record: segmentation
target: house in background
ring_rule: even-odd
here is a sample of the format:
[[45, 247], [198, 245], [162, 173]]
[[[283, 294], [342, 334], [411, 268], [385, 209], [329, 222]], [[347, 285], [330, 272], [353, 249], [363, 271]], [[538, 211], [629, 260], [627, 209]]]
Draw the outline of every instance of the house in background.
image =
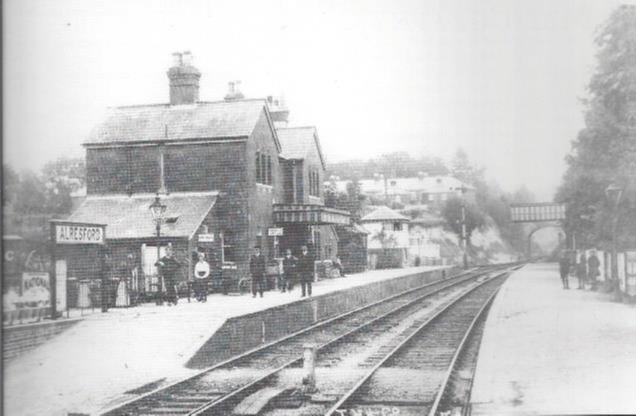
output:
[[[377, 174], [371, 179], [363, 179], [359, 180], [361, 192], [368, 196], [372, 201], [381, 201], [381, 204], [394, 203], [400, 204], [407, 208], [419, 207], [434, 212], [440, 212], [446, 201], [452, 198], [465, 198], [467, 202], [475, 203], [475, 188], [451, 176], [430, 176], [420, 173], [417, 177], [395, 178], [390, 178]], [[347, 185], [350, 181], [334, 181], [338, 191], [345, 192]]]
[[409, 227], [410, 219], [385, 206], [382, 206], [361, 218], [360, 223], [369, 233], [368, 247], [369, 259], [369, 266], [371, 269], [380, 268], [396, 268], [408, 266], [409, 261]]
[[[298, 250], [301, 243], [309, 245], [319, 260], [337, 255], [337, 238], [332, 226], [349, 224], [349, 213], [323, 207], [324, 164], [315, 128], [285, 128], [288, 111], [266, 99], [244, 99], [234, 84], [223, 101], [207, 102], [199, 101], [199, 72], [192, 64], [192, 57], [188, 52], [174, 54], [174, 65], [168, 70], [170, 102], [166, 104], [126, 106], [111, 109], [86, 142], [87, 187], [86, 198], [68, 220], [73, 221], [106, 224], [106, 237], [110, 252], [111, 276], [116, 277], [126, 274], [131, 260], [144, 277], [156, 277], [157, 249], [162, 254], [169, 243], [174, 247], [176, 257], [184, 262], [182, 279], [191, 278], [196, 252], [205, 252], [212, 266], [236, 271], [238, 277], [247, 275], [250, 255], [254, 246], [259, 246], [268, 258], [277, 257], [286, 246]], [[149, 208], [157, 195], [167, 207], [165, 220], [158, 238]], [[69, 276], [92, 277], [80, 258], [69, 262]]]
[[362, 218], [360, 222], [369, 233], [368, 251], [370, 268], [386, 268], [442, 264], [440, 245], [432, 241], [442, 237], [444, 220], [434, 215], [426, 214], [415, 220], [409, 218], [385, 206], [382, 206]]

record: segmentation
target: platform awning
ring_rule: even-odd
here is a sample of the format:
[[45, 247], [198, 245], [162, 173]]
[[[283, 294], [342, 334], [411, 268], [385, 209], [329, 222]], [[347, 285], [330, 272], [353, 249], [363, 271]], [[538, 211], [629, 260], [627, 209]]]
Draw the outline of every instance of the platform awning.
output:
[[281, 225], [286, 224], [326, 225], [350, 225], [350, 216], [349, 212], [326, 207], [318, 205], [306, 204], [274, 204], [273, 210], [274, 222]]
[[[107, 239], [138, 239], [153, 238], [156, 234], [155, 224], [148, 208], [155, 198], [155, 194], [137, 194], [132, 196], [122, 195], [114, 195], [92, 196], [87, 197], [77, 210], [71, 215], [70, 220], [80, 222], [95, 222], [107, 225]], [[167, 237], [192, 238], [194, 234], [214, 205], [218, 195], [217, 191], [207, 193], [174, 193], [162, 196], [160, 201], [167, 206], [164, 222], [161, 227], [161, 237]]]

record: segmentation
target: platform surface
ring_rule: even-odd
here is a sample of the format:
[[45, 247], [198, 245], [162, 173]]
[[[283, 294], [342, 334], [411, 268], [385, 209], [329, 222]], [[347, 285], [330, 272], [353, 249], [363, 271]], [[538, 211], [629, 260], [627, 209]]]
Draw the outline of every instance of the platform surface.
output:
[[[471, 399], [472, 415], [567, 414], [636, 414], [636, 308], [611, 301], [612, 295], [585, 290], [564, 290], [559, 277], [557, 264], [530, 264], [514, 273], [502, 288], [489, 314], [479, 356]], [[570, 277], [570, 287], [576, 287], [575, 279]]]
[[[301, 300], [299, 285], [290, 293], [266, 292], [263, 298], [246, 295], [210, 295], [206, 303], [181, 299], [177, 306], [146, 304], [134, 308], [110, 309], [108, 313], [97, 313], [86, 316], [82, 322], [55, 338], [6, 364], [4, 378], [4, 415], [65, 415], [69, 412], [94, 413], [111, 404], [126, 391], [159, 381], [164, 385], [198, 371], [183, 367], [188, 359], [230, 318]], [[426, 266], [414, 268], [370, 271], [341, 278], [324, 280], [313, 284], [313, 297], [319, 295], [407, 275], [444, 268]]]

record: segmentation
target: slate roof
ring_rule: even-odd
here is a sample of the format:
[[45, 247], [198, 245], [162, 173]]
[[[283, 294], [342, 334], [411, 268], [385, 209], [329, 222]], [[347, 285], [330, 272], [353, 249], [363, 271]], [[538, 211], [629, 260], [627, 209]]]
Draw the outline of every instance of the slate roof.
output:
[[280, 156], [286, 159], [305, 159], [309, 153], [313, 146], [315, 146], [318, 152], [323, 168], [325, 168], [325, 163], [320, 146], [316, 128], [312, 126], [308, 127], [299, 127], [281, 128], [277, 129], [278, 137], [282, 148], [282, 152]]
[[[137, 194], [130, 196], [124, 195], [88, 196], [75, 212], [70, 216], [69, 221], [107, 224], [106, 235], [108, 239], [124, 239], [147, 238], [156, 236], [156, 228], [149, 210], [149, 205], [156, 199], [154, 194]], [[161, 235], [168, 237], [182, 237], [191, 238], [213, 206], [217, 198], [218, 192], [211, 192], [207, 193], [175, 193], [160, 197], [161, 201], [167, 206], [165, 218], [178, 217], [175, 223], [163, 223], [161, 229]]]
[[423, 213], [419, 213], [418, 218], [411, 220], [412, 225], [419, 225], [427, 227], [434, 226], [442, 225], [447, 222], [441, 217], [430, 213], [421, 212]]
[[335, 226], [336, 233], [340, 236], [345, 236], [350, 234], [355, 235], [369, 235], [372, 233], [361, 225], [356, 223], [352, 223], [354, 224], [344, 226], [344, 225]]
[[[211, 102], [201, 102], [189, 105], [180, 105], [172, 106], [168, 104], [117, 107], [109, 109], [104, 119], [93, 131], [84, 145], [115, 144], [137, 142], [159, 142], [204, 139], [245, 138], [250, 136], [263, 112], [267, 113], [265, 100], [257, 99], [244, 100]], [[271, 121], [268, 115], [269, 124], [277, 137]]]
[[[393, 195], [414, 192], [441, 193], [458, 192], [462, 186], [473, 192], [476, 189], [472, 186], [464, 183], [454, 177], [446, 176], [432, 176], [428, 177], [392, 178], [386, 179], [386, 185], [384, 178], [372, 179], [362, 179], [358, 181], [363, 192], [372, 193], [386, 193]], [[345, 191], [347, 185], [350, 181], [335, 181], [337, 189], [341, 191]]]
[[386, 206], [380, 206], [379, 208], [367, 215], [361, 218], [360, 222], [390, 221], [404, 221], [408, 222], [411, 220], [407, 217], [402, 215]]

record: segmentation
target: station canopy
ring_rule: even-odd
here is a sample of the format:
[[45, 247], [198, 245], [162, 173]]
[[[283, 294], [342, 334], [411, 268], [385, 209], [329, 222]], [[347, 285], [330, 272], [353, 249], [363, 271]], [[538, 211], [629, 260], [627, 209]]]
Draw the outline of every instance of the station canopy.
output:
[[[156, 194], [136, 194], [131, 196], [123, 195], [88, 196], [71, 216], [68, 221], [87, 222], [93, 222], [107, 225], [107, 239], [133, 239], [154, 237], [156, 233], [156, 227], [148, 207], [155, 201]], [[192, 238], [206, 216], [215, 204], [218, 195], [217, 191], [207, 193], [173, 193], [161, 196], [161, 202], [167, 206], [164, 221], [161, 227], [161, 237], [179, 237]]]
[[349, 212], [326, 207], [318, 205], [306, 204], [275, 204], [273, 210], [274, 222], [279, 225], [290, 224], [323, 225], [350, 225], [350, 216]]

